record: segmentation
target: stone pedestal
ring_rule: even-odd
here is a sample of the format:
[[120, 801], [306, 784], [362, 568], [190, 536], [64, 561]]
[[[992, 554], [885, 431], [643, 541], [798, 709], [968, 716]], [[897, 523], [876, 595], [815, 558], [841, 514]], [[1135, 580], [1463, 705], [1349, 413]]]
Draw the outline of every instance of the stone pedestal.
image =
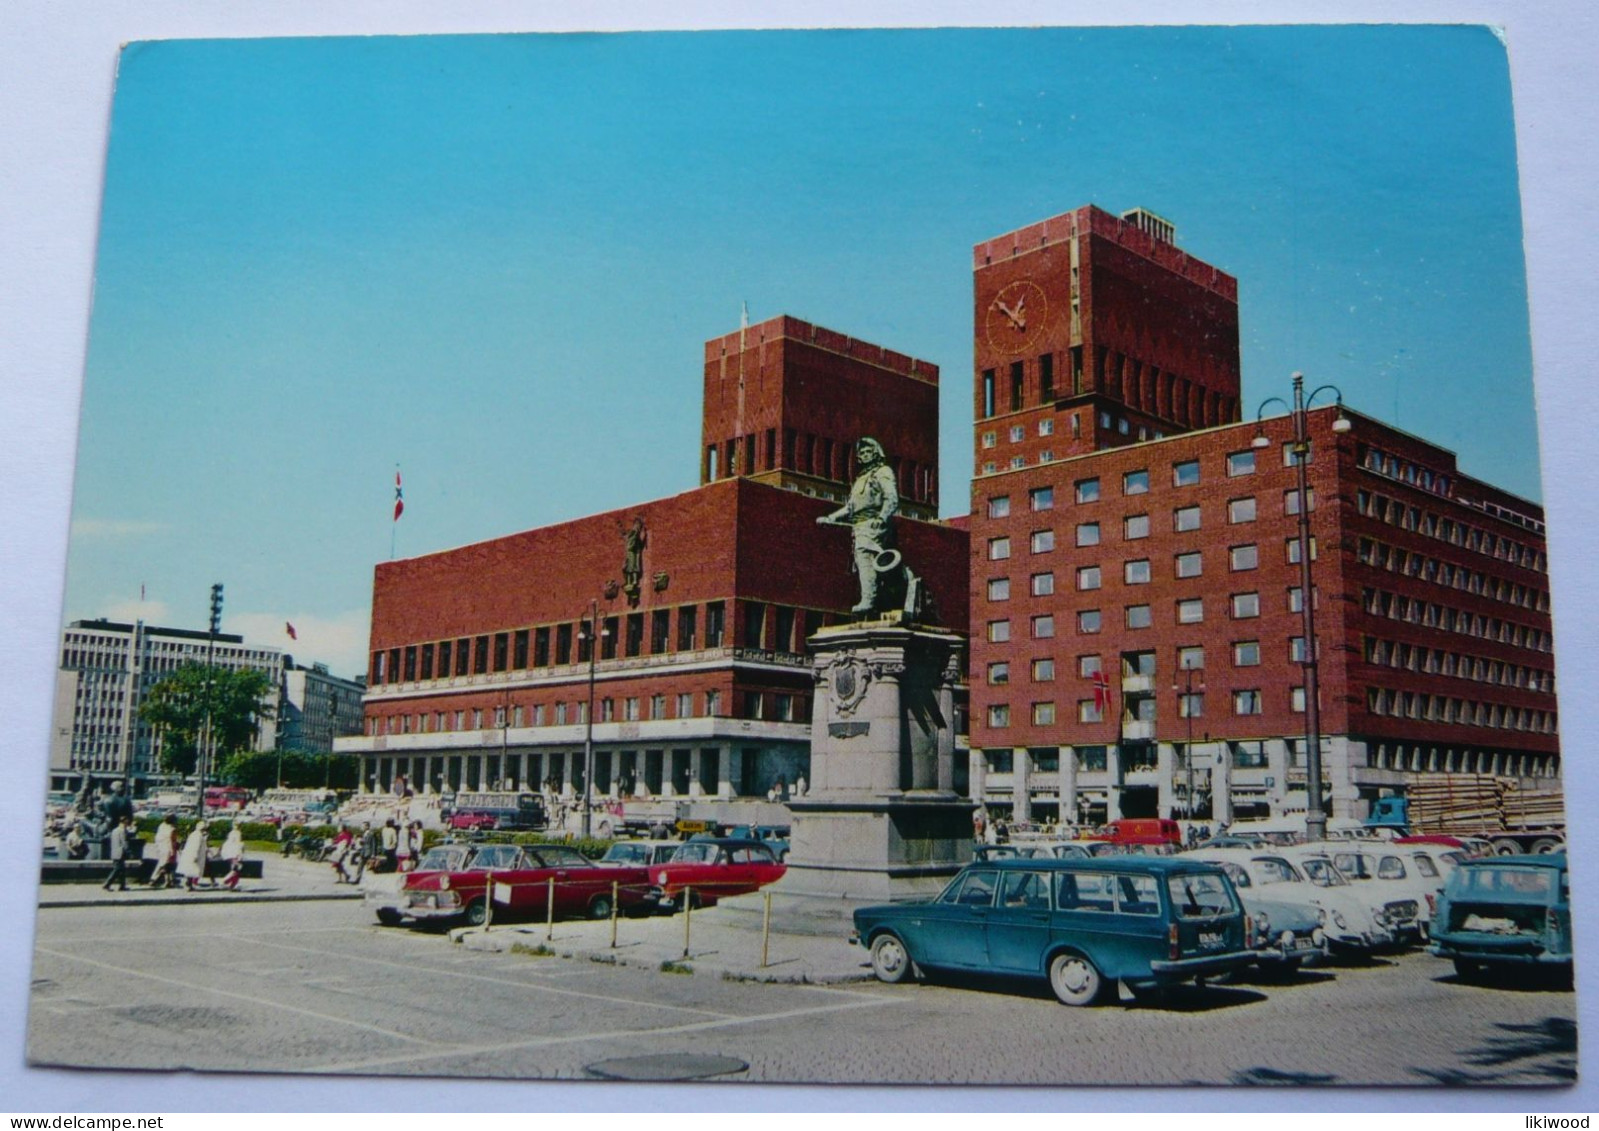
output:
[[[940, 630], [902, 624], [892, 620], [826, 628], [810, 639], [816, 679], [811, 738], [811, 773], [809, 794], [788, 802], [793, 818], [787, 874], [772, 889], [774, 918], [787, 930], [806, 929], [797, 919], [819, 920], [830, 934], [855, 906], [935, 894], [971, 857], [973, 803], [954, 793], [954, 690], [962, 675], [961, 638]], [[763, 898], [760, 893], [727, 902], [734, 910], [752, 911]]]

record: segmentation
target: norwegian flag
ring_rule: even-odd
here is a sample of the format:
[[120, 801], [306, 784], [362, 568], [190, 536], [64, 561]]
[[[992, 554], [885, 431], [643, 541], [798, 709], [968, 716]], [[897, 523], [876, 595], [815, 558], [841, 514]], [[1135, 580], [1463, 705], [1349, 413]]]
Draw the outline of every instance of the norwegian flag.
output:
[[403, 513], [404, 507], [403, 494], [400, 470], [397, 467], [395, 478], [395, 494], [393, 519], [396, 523]]
[[285, 622], [285, 630], [288, 636], [293, 640], [297, 640], [297, 633], [291, 622]]
[[1103, 670], [1093, 672], [1091, 677], [1093, 688], [1095, 710], [1102, 715], [1108, 710], [1111, 698], [1109, 678]]

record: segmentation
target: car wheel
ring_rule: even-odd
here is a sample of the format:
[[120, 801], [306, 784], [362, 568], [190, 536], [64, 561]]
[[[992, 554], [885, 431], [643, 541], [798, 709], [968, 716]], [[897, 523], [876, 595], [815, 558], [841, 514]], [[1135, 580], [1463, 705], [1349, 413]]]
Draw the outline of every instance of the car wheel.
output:
[[469, 903], [465, 911], [465, 924], [470, 927], [480, 927], [487, 921], [487, 903], [485, 899], [479, 898]]
[[1454, 967], [1457, 977], [1463, 981], [1472, 981], [1481, 973], [1481, 964], [1475, 961], [1462, 958], [1454, 958]]
[[591, 900], [588, 909], [589, 918], [593, 920], [603, 920], [611, 917], [613, 908], [611, 896], [602, 894], [595, 897]]
[[1089, 1005], [1099, 998], [1104, 986], [1103, 979], [1091, 961], [1084, 956], [1073, 952], [1058, 954], [1052, 961], [1049, 968], [1049, 978], [1052, 990], [1063, 1004], [1074, 1006]]
[[870, 955], [873, 972], [879, 981], [890, 984], [905, 982], [911, 974], [913, 963], [901, 940], [893, 933], [883, 933], [876, 937], [871, 944]]
[[376, 915], [378, 922], [384, 926], [391, 927], [400, 925], [403, 918], [400, 912], [392, 908], [382, 908], [377, 910]]

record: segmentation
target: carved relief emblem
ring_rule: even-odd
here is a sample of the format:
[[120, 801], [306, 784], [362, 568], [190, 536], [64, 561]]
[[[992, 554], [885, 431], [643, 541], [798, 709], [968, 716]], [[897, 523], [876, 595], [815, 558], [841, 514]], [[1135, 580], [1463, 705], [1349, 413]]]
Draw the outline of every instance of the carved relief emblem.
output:
[[873, 674], [870, 665], [851, 652], [844, 652], [837, 657], [824, 677], [827, 681], [832, 710], [835, 715], [845, 717], [851, 715], [864, 699]]

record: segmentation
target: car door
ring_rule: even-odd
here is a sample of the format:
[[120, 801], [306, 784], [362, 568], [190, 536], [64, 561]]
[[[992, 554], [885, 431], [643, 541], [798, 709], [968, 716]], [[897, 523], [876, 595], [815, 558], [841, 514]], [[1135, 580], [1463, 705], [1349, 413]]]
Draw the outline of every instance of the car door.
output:
[[1043, 971], [1043, 957], [1050, 938], [1051, 905], [1049, 875], [1043, 871], [1023, 870], [1008, 870], [1001, 873], [996, 903], [988, 918], [987, 937], [987, 957], [989, 966], [998, 971], [1035, 974]]
[[998, 885], [997, 869], [974, 867], [968, 870], [958, 885], [952, 884], [935, 903], [927, 905], [923, 913], [918, 915], [920, 946], [911, 943], [913, 957], [929, 966], [975, 969], [985, 968], [987, 961], [987, 927]]

